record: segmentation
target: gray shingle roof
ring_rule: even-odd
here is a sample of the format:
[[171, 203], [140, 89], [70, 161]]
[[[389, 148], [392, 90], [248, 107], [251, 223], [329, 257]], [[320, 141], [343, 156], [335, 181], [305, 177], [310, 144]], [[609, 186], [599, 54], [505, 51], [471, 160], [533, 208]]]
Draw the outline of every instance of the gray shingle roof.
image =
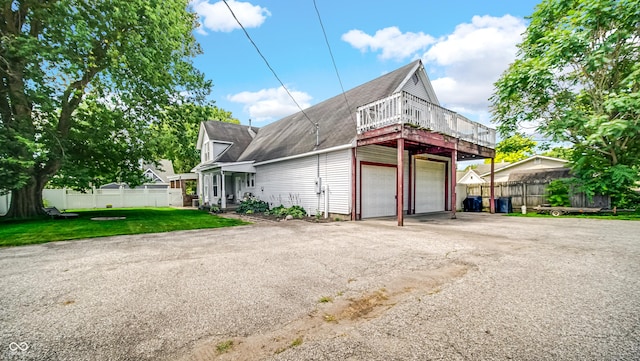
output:
[[509, 181], [517, 181], [521, 182], [536, 181], [551, 181], [557, 179], [570, 177], [571, 168], [563, 167], [559, 167], [555, 168], [539, 169], [524, 170], [512, 173], [509, 176]]
[[[220, 158], [215, 160], [217, 162], [233, 162], [237, 161], [241, 154], [246, 149], [253, 139], [249, 131], [249, 126], [218, 121], [206, 121], [204, 124], [205, 130], [209, 138], [209, 139], [234, 143]], [[258, 132], [258, 128], [251, 127], [254, 132]]]
[[[238, 161], [248, 161], [253, 160], [257, 162], [281, 158], [339, 146], [352, 143], [356, 136], [356, 111], [358, 107], [391, 95], [410, 74], [420, 61], [418, 60], [350, 90], [345, 93], [349, 103], [348, 108], [343, 93], [303, 110], [311, 118], [311, 122], [300, 112], [293, 114], [275, 122], [262, 127], [255, 138], [238, 159]], [[315, 128], [312, 122], [317, 122], [319, 126], [319, 144], [316, 148], [316, 139]]]

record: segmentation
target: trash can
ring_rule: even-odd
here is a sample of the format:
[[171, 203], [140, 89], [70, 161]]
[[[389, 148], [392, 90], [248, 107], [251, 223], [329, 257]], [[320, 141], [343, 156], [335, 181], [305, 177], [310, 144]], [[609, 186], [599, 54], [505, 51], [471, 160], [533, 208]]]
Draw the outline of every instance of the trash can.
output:
[[482, 196], [469, 196], [463, 200], [463, 210], [466, 212], [481, 212], [482, 210]]
[[496, 199], [494, 199], [495, 205], [495, 212], [498, 213], [513, 213], [511, 197], [500, 197]]

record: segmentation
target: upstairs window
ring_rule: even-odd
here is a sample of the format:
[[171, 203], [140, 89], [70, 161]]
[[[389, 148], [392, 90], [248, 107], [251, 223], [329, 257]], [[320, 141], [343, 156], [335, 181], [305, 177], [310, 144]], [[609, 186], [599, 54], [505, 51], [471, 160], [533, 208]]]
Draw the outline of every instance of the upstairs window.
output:
[[204, 161], [209, 161], [211, 158], [211, 143], [209, 142], [207, 142], [204, 147]]

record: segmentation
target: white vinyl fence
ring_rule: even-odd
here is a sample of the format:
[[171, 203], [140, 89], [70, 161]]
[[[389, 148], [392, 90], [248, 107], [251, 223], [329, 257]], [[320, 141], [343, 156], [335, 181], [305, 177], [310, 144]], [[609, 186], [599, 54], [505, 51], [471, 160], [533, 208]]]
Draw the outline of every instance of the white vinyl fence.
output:
[[[137, 207], [155, 207], [182, 206], [182, 196], [181, 189], [172, 189], [168, 188], [164, 189], [143, 187], [145, 188], [127, 189], [122, 188], [116, 189], [89, 189], [84, 193], [68, 189], [43, 189], [43, 199], [46, 205], [52, 207], [56, 207], [62, 210], [67, 209], [80, 209], [105, 208], [109, 205], [114, 208]], [[9, 208], [11, 195], [0, 196], [0, 215], [6, 214]]]
[[10, 194], [6, 194], [4, 195], [0, 195], [0, 216], [1, 216], [5, 215], [8, 211], [10, 203], [11, 196]]

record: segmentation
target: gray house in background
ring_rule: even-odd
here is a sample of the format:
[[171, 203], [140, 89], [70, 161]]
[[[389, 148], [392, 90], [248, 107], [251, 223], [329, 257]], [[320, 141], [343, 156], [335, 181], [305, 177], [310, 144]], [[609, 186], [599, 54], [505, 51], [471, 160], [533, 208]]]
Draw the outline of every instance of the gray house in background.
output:
[[219, 204], [224, 208], [250, 194], [273, 205], [301, 205], [311, 214], [339, 215], [353, 219], [396, 215], [401, 226], [404, 214], [455, 210], [456, 162], [460, 160], [494, 158], [495, 131], [441, 107], [421, 61], [415, 61], [394, 71], [306, 109], [258, 129], [247, 126], [210, 121], [201, 123], [197, 146], [201, 151], [201, 163], [194, 169], [199, 179], [198, 193], [203, 204]]
[[[154, 163], [142, 164], [143, 175], [147, 180], [144, 184], [135, 188], [160, 189], [165, 189], [170, 187], [170, 177], [175, 176], [173, 165], [171, 161], [166, 159], [161, 159], [156, 167]], [[100, 189], [117, 189], [121, 188], [125, 189], [129, 189], [129, 184], [113, 182], [100, 186]]]

